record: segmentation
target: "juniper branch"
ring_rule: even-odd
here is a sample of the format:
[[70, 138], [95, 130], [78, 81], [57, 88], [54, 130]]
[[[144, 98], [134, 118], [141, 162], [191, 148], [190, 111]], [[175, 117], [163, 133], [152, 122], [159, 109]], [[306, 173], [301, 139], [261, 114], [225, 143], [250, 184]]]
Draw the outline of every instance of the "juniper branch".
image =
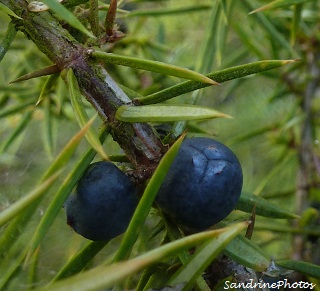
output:
[[89, 56], [88, 52], [90, 49], [77, 41], [61, 24], [58, 19], [48, 11], [37, 13], [30, 12], [27, 8], [28, 3], [23, 0], [11, 1], [13, 0], [0, 0], [0, 3], [5, 5], [23, 19], [12, 18], [16, 28], [22, 32], [55, 64], [62, 70], [72, 68], [79, 84], [80, 89], [89, 102], [93, 105], [102, 118], [108, 125], [114, 139], [126, 153], [130, 161], [146, 176], [150, 175], [165, 151], [165, 149], [161, 142], [155, 134], [150, 125], [143, 123], [125, 123], [118, 121], [115, 117], [116, 110], [123, 104], [134, 106], [131, 101], [115, 82], [112, 79], [106, 70], [95, 60]]

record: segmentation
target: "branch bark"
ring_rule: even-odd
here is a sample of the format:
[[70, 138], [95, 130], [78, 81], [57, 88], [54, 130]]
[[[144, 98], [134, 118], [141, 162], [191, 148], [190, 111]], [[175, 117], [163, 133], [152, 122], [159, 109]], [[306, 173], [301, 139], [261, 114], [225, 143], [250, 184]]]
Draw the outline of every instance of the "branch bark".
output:
[[[320, 69], [318, 65], [320, 60], [320, 54], [316, 49], [312, 50], [306, 52], [306, 57], [308, 73], [308, 78], [305, 90], [304, 90], [301, 108], [306, 117], [302, 126], [301, 137], [301, 142], [298, 155], [299, 155], [299, 167], [297, 177], [296, 206], [296, 213], [301, 215], [306, 208], [311, 206], [308, 205], [310, 188], [312, 184], [314, 170], [316, 166], [314, 164], [314, 153], [313, 144], [314, 136], [313, 121], [312, 104], [319, 86], [320, 80]], [[305, 242], [304, 236], [296, 235], [294, 238], [294, 250], [293, 259], [298, 260], [304, 260]], [[316, 48], [319, 44], [318, 42], [315, 46]]]
[[23, 19], [12, 18], [16, 28], [24, 33], [29, 39], [33, 41], [42, 52], [55, 64], [62, 70], [72, 68], [79, 84], [79, 86], [83, 94], [94, 107], [111, 129], [111, 133], [115, 141], [117, 141], [135, 167], [138, 169], [140, 178], [145, 179], [151, 175], [165, 151], [165, 148], [154, 132], [150, 125], [143, 123], [125, 123], [118, 121], [115, 117], [116, 110], [123, 104], [134, 106], [132, 102], [120, 88], [112, 79], [106, 70], [95, 60], [89, 56], [88, 51], [89, 49], [74, 39], [70, 33], [62, 27], [58, 20], [48, 11], [37, 13], [30, 12], [27, 8], [28, 3], [23, 0], [0, 0], [0, 2], [8, 7]]

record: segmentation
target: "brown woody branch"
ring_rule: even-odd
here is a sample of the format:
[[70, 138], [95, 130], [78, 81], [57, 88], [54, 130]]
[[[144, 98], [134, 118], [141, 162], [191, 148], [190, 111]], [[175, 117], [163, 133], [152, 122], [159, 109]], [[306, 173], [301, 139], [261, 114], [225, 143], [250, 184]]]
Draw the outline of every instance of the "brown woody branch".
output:
[[140, 171], [140, 178], [145, 179], [149, 177], [155, 168], [165, 151], [164, 147], [150, 126], [145, 123], [125, 123], [121, 122], [115, 118], [116, 111], [121, 105], [128, 104], [134, 106], [131, 101], [119, 87], [111, 78], [105, 69], [95, 60], [89, 57], [88, 51], [89, 49], [74, 39], [70, 33], [62, 27], [58, 20], [48, 11], [37, 13], [30, 12], [27, 8], [28, 3], [23, 0], [11, 1], [13, 0], [0, 0], [5, 5], [23, 19], [12, 18], [16, 28], [24, 33], [29, 39], [33, 41], [42, 52], [55, 64], [62, 70], [72, 68], [79, 84], [79, 86], [83, 94], [94, 107], [109, 127], [114, 140], [119, 144], [135, 167]]

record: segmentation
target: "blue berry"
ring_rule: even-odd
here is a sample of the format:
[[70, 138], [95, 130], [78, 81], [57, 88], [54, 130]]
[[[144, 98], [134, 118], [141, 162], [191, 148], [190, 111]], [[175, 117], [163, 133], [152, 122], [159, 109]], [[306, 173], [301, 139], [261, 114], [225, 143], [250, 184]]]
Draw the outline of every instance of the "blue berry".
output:
[[79, 234], [91, 240], [109, 240], [123, 233], [127, 228], [138, 202], [138, 198], [135, 186], [127, 176], [116, 166], [110, 162], [98, 162], [90, 165], [81, 178], [78, 183], [75, 193], [68, 198], [64, 206], [67, 214], [67, 223]]
[[240, 196], [242, 188], [243, 178], [241, 166], [237, 158], [231, 150], [221, 143], [213, 139], [200, 137], [187, 139], [183, 141], [177, 154], [157, 195], [156, 201], [161, 210], [174, 222], [183, 229], [189, 232], [198, 232], [204, 230], [220, 221], [230, 214], [234, 208]]

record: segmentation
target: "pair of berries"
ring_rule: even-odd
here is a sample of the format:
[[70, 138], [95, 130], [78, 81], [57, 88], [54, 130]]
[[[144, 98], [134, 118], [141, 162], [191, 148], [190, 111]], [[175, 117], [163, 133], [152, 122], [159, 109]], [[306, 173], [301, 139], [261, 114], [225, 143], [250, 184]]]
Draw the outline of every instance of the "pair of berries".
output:
[[[240, 196], [241, 192], [243, 179], [241, 166], [237, 158], [229, 148], [214, 139], [206, 138], [191, 138], [183, 141], [177, 154], [156, 197], [156, 202], [162, 212], [185, 231], [194, 233], [204, 230], [225, 218], [234, 208]], [[78, 233], [91, 240], [109, 240], [124, 232], [127, 228], [138, 202], [138, 194], [135, 186], [128, 176], [112, 163], [108, 162], [99, 162], [90, 165], [78, 183], [76, 192], [69, 197], [65, 204], [68, 224]]]

